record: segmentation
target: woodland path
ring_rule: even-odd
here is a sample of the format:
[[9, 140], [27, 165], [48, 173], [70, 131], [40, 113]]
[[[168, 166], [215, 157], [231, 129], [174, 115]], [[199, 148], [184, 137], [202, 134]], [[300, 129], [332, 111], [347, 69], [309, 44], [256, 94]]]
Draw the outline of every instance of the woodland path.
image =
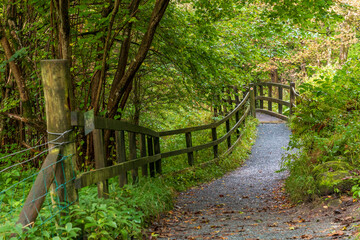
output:
[[[286, 172], [276, 173], [279, 169], [282, 156], [285, 152], [285, 148], [288, 144], [291, 133], [284, 123], [260, 124], [258, 128], [258, 134], [256, 142], [252, 149], [252, 154], [243, 166], [221, 178], [214, 181], [189, 190], [179, 195], [174, 209], [153, 225], [151, 230], [159, 235], [158, 239], [301, 239], [349, 239], [354, 229], [349, 226], [355, 221], [350, 217], [355, 211], [355, 205], [350, 197], [339, 199], [330, 198], [320, 204], [309, 204], [295, 207], [290, 205], [283, 191], [283, 183], [286, 176]], [[262, 121], [271, 122], [273, 118], [261, 119]]]

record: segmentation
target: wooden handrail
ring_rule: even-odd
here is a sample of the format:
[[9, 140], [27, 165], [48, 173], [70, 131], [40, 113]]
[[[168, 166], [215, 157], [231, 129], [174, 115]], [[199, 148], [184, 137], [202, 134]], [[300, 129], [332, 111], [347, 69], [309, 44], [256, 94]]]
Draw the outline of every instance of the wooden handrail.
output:
[[224, 118], [216, 122], [209, 124], [193, 127], [186, 128], [174, 130], [159, 132], [160, 137], [165, 136], [180, 134], [184, 134], [184, 133], [197, 131], [202, 130], [210, 129], [216, 127], [217, 127], [228, 120], [229, 119], [234, 116], [234, 114], [240, 110], [246, 103], [249, 98], [249, 91], [244, 98], [238, 106]]
[[288, 85], [283, 84], [279, 83], [267, 82], [261, 82], [259, 83], [254, 83], [255, 86], [275, 86], [279, 87], [279, 86], [284, 88], [290, 90], [290, 86]]
[[236, 130], [249, 114], [250, 110], [250, 108], [248, 108], [240, 119], [230, 130], [230, 131], [220, 138], [214, 141], [204, 144], [196, 146], [194, 146], [190, 148], [181, 149], [163, 153], [161, 154], [162, 158], [166, 158], [183, 154], [208, 148], [212, 147], [221, 143], [227, 139], [230, 135], [232, 135], [235, 130]]
[[78, 189], [94, 184], [98, 182], [104, 181], [110, 178], [118, 176], [120, 172], [129, 171], [133, 169], [138, 168], [145, 164], [154, 162], [161, 159], [161, 153], [156, 155], [150, 156], [131, 160], [126, 162], [119, 163], [112, 166], [98, 169], [79, 174], [75, 180], [75, 188]]
[[91, 122], [92, 128], [94, 129], [98, 129], [118, 131], [125, 131], [143, 134], [155, 137], [159, 137], [159, 133], [155, 131], [148, 128], [137, 125], [121, 120], [117, 120], [105, 118], [104, 117], [94, 116], [92, 112], [87, 112], [88, 119], [84, 119], [84, 113], [74, 112], [71, 113], [72, 121], [71, 123], [73, 127], [74, 126], [83, 127], [87, 127], [86, 124], [87, 121]]
[[[235, 109], [222, 119], [213, 123], [199, 126], [180, 129], [167, 131], [157, 132], [148, 128], [140, 126], [127, 122], [120, 120], [109, 119], [102, 117], [97, 116], [93, 116], [93, 129], [99, 129], [119, 131], [125, 131], [138, 133], [147, 135], [155, 137], [160, 137], [172, 135], [180, 134], [202, 130], [210, 129], [218, 126], [225, 122], [229, 119], [244, 106], [249, 98], [249, 94], [248, 92], [241, 102]], [[77, 112], [71, 112], [72, 122], [72, 126], [85, 127], [85, 122], [84, 118], [81, 113]]]
[[286, 101], [271, 97], [259, 96], [258, 96], [254, 99], [259, 100], [263, 100], [272, 102], [284, 105], [290, 107], [290, 103]]

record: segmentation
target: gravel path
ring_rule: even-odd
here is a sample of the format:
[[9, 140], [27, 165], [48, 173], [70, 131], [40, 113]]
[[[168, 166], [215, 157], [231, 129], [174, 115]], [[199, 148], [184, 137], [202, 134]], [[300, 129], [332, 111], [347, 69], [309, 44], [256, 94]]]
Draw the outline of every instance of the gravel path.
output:
[[157, 233], [160, 239], [343, 239], [350, 235], [348, 231], [350, 223], [346, 221], [348, 206], [352, 205], [351, 199], [340, 199], [315, 207], [307, 205], [292, 207], [286, 199], [282, 186], [286, 173], [277, 173], [281, 159], [289, 140], [290, 132], [285, 124], [260, 124], [258, 128], [258, 136], [250, 157], [242, 167], [222, 178], [180, 194], [174, 210], [168, 213], [166, 217], [155, 223], [152, 227], [152, 231]]

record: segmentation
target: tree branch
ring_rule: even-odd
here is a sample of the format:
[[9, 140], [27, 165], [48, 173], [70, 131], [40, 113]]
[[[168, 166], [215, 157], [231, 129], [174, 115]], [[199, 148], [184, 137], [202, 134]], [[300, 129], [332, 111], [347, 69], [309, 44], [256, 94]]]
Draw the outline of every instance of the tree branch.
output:
[[46, 133], [46, 124], [44, 121], [27, 118], [21, 116], [17, 114], [6, 112], [0, 112], [0, 114], [11, 119], [13, 119], [24, 123], [40, 132], [45, 133]]

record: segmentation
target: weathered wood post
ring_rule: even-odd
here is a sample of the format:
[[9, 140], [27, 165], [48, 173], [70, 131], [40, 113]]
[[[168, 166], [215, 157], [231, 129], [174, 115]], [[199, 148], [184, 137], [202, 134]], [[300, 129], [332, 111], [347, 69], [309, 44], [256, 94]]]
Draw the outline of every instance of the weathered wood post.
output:
[[294, 82], [290, 82], [290, 116], [292, 116], [294, 112], [293, 107], [295, 103], [295, 84]]
[[[259, 85], [259, 90], [261, 98], [263, 95], [264, 97], [263, 85]], [[264, 103], [263, 105], [264, 101], [262, 100], [260, 100], [260, 109], [263, 109], [264, 107]]]
[[[136, 143], [136, 133], [132, 132], [129, 132], [129, 159], [132, 160], [137, 158]], [[132, 169], [132, 173], [133, 183], [134, 184], [138, 182], [138, 168]]]
[[[236, 108], [240, 103], [240, 101], [238, 93], [238, 89], [235, 85], [233, 88], [235, 93], [235, 100]], [[240, 118], [239, 114], [239, 110], [237, 111], [236, 111], [235, 115], [235, 119], [236, 123], [234, 124], [237, 124], [239, 122]], [[240, 132], [238, 128], [237, 127], [236, 132], [237, 138], [241, 137], [240, 136]]]
[[[155, 155], [160, 154], [160, 141], [159, 137], [154, 137], [154, 149]], [[155, 162], [156, 170], [156, 171], [158, 174], [162, 174], [162, 164], [161, 159], [160, 159]]]
[[[148, 136], [147, 139], [148, 152], [148, 156], [153, 156], [154, 154], [154, 149], [153, 138], [152, 136]], [[153, 177], [155, 177], [155, 163], [153, 162], [152, 161], [149, 165], [150, 176]]]
[[[147, 155], [146, 142], [146, 138], [145, 134], [141, 134], [140, 137], [140, 153], [141, 157], [146, 157]], [[144, 164], [142, 167], [142, 175], [144, 176], [148, 176], [148, 164]]]
[[[48, 137], [48, 140], [53, 140], [60, 136], [52, 133], [63, 133], [67, 131], [70, 131], [61, 138], [56, 141], [59, 142], [69, 142], [61, 148], [60, 154], [66, 157], [62, 167], [59, 163], [56, 168], [56, 179], [59, 184], [64, 184], [64, 188], [60, 188], [59, 197], [60, 201], [68, 203], [76, 202], [78, 198], [78, 195], [74, 185], [76, 161], [76, 147], [74, 142], [75, 138], [75, 134], [72, 130], [71, 123], [71, 112], [73, 108], [73, 103], [74, 99], [70, 74], [70, 68], [68, 60], [45, 60], [41, 62], [42, 81], [44, 92], [46, 113]], [[50, 149], [54, 145], [49, 145]]]
[[[215, 126], [213, 129], [212, 127], [212, 140], [215, 141], [217, 140], [217, 131]], [[217, 144], [213, 146], [214, 158], [217, 158], [218, 156], [218, 146]]]
[[[76, 156], [75, 151], [74, 136], [71, 125], [71, 113], [73, 97], [71, 88], [70, 71], [68, 60], [45, 60], [41, 62], [41, 70], [45, 101], [46, 116], [48, 136], [48, 141], [57, 141], [49, 144], [49, 153], [29, 193], [19, 218], [18, 222], [24, 226], [30, 226], [35, 222], [50, 187], [55, 178], [60, 187], [57, 191], [60, 201], [70, 205], [78, 200], [77, 192], [74, 186]], [[61, 159], [60, 155], [64, 156]]]
[[[271, 98], [272, 98], [272, 87], [270, 84], [268, 87], [268, 97]], [[271, 111], [272, 111], [272, 101], [268, 101], [268, 110]]]
[[[229, 133], [230, 131], [230, 119], [226, 120], [226, 132]], [[229, 150], [231, 147], [231, 133], [227, 139], [227, 144]]]
[[[121, 163], [126, 161], [126, 156], [125, 139], [125, 135], [124, 131], [117, 131], [115, 132], [116, 144], [116, 149], [117, 163]], [[119, 186], [122, 187], [126, 184], [128, 183], [128, 181], [127, 172], [125, 171], [119, 175]]]
[[[98, 169], [106, 167], [106, 155], [103, 130], [101, 129], [94, 129], [93, 132], [93, 141], [94, 149], [95, 165], [96, 169]], [[101, 198], [108, 198], [109, 194], [108, 186], [108, 182], [106, 181], [101, 181], [97, 183], [98, 191], [98, 197]]]
[[252, 117], [256, 117], [255, 99], [254, 89], [254, 85], [252, 82], [250, 85], [250, 90], [249, 88], [250, 94], [250, 112]]
[[[278, 99], [283, 100], [283, 88], [284, 87], [280, 86], [278, 88]], [[283, 108], [282, 104], [278, 103], [278, 110], [279, 114], [282, 114], [283, 110]]]
[[[191, 148], [192, 146], [192, 139], [191, 132], [186, 132], [185, 134], [186, 140], [186, 144], [187, 148]], [[193, 152], [189, 152], [187, 153], [188, 157], [188, 164], [191, 166], [195, 165], [194, 164], [194, 156]]]

